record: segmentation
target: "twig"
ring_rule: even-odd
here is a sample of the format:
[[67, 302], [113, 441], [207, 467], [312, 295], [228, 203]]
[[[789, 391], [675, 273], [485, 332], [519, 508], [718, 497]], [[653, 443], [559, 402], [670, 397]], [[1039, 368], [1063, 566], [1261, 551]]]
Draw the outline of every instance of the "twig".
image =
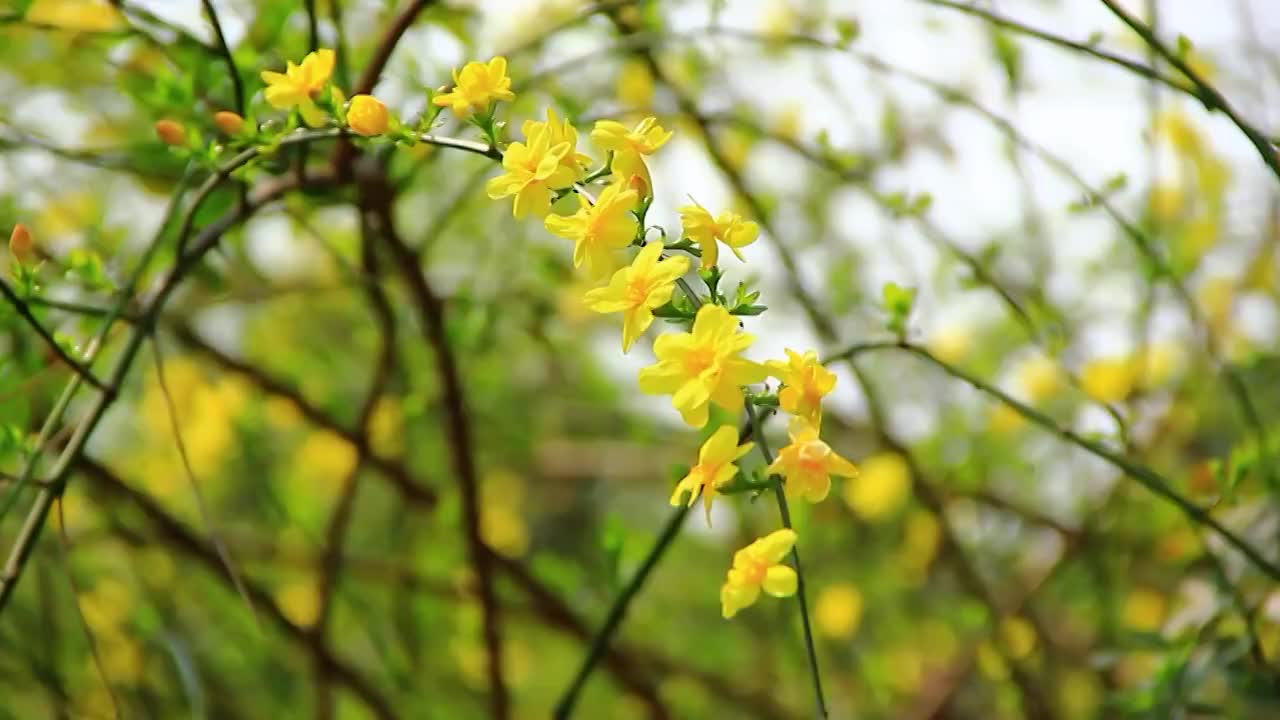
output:
[[1280, 161], [1275, 144], [1263, 133], [1244, 119], [1231, 105], [1225, 96], [1209, 83], [1177, 53], [1173, 52], [1157, 37], [1152, 29], [1124, 9], [1114, 0], [1100, 0], [1113, 14], [1138, 35], [1173, 67], [1186, 76], [1198, 91], [1197, 95], [1208, 111], [1220, 111], [1243, 133], [1275, 176], [1280, 180]]
[[61, 556], [77, 617], [89, 647], [91, 656], [100, 678], [106, 690], [116, 717], [124, 717], [116, 692], [111, 683], [100, 654], [95, 636], [85, 617], [79, 601], [82, 594], [76, 581], [70, 560], [70, 542], [67, 534], [65, 518], [63, 510], [63, 503], [60, 499], [56, 506], [57, 510]]
[[86, 382], [101, 392], [110, 392], [109, 388], [102, 383], [91, 371], [87, 366], [69, 355], [61, 345], [33, 314], [28, 305], [4, 280], [0, 278], [0, 293], [15, 310], [40, 337], [61, 362], [69, 367]]
[[212, 26], [218, 50], [225, 63], [232, 82], [234, 95], [234, 106], [237, 113], [243, 116], [245, 112], [245, 97], [243, 83], [232, 52], [228, 44], [220, 21], [212, 0], [202, 0], [202, 4]]

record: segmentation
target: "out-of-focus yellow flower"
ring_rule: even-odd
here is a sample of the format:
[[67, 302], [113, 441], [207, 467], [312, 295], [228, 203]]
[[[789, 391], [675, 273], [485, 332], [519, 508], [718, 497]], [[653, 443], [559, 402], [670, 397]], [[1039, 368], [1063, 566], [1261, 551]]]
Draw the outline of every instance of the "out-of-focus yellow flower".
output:
[[698, 243], [702, 252], [702, 268], [714, 267], [718, 261], [718, 243], [723, 243], [732, 250], [739, 260], [744, 260], [740, 249], [753, 243], [759, 236], [759, 225], [752, 221], [746, 221], [738, 214], [727, 211], [721, 213], [718, 217], [714, 217], [702, 206], [695, 204], [683, 206], [678, 209], [681, 216], [684, 235]]
[[859, 475], [856, 481], [845, 484], [844, 500], [859, 517], [872, 522], [888, 518], [903, 506], [910, 491], [910, 472], [906, 461], [900, 454], [890, 452], [876, 454], [862, 460]]
[[999, 682], [1007, 681], [1010, 671], [1008, 664], [1003, 656], [992, 642], [984, 640], [977, 646], [976, 663], [980, 672], [989, 679]]
[[1230, 318], [1235, 300], [1235, 284], [1231, 277], [1224, 276], [1216, 276], [1208, 279], [1200, 286], [1197, 292], [1198, 304], [1202, 307], [1210, 325], [1218, 332], [1222, 332], [1230, 323]]
[[1185, 206], [1186, 200], [1185, 193], [1179, 184], [1158, 184], [1151, 189], [1148, 202], [1152, 215], [1158, 220], [1168, 223], [1177, 219]]
[[673, 292], [675, 281], [689, 270], [689, 260], [681, 255], [660, 260], [664, 245], [658, 241], [648, 244], [639, 252], [631, 265], [615, 271], [607, 287], [593, 289], [585, 294], [584, 303], [590, 309], [599, 313], [624, 312], [624, 322], [622, 344], [624, 353], [651, 324], [654, 318], [652, 310], [668, 302]]
[[949, 364], [956, 364], [963, 360], [971, 350], [973, 345], [973, 334], [970, 329], [963, 327], [949, 327], [941, 330], [933, 335], [928, 342], [928, 349], [937, 358]]
[[701, 494], [707, 523], [709, 527], [712, 504], [718, 488], [731, 481], [738, 472], [736, 461], [748, 453], [755, 445], [750, 442], [738, 446], [738, 429], [730, 424], [717, 429], [704, 443], [699, 452], [698, 462], [676, 486], [670, 499], [671, 506], [679, 506], [687, 493], [686, 505], [691, 506]]
[[742, 410], [744, 399], [741, 386], [763, 381], [767, 374], [764, 365], [738, 357], [754, 340], [753, 336], [739, 331], [738, 322], [724, 307], [709, 304], [701, 307], [695, 317], [692, 332], [663, 334], [655, 341], [654, 350], [659, 362], [640, 371], [639, 384], [641, 391], [650, 394], [673, 394], [672, 403], [687, 423], [694, 427], [704, 427], [708, 418], [708, 405], [712, 402], [731, 412]]
[[436, 95], [432, 100], [435, 105], [449, 108], [459, 117], [467, 117], [473, 112], [486, 110], [493, 101], [513, 101], [515, 96], [511, 89], [511, 80], [507, 75], [507, 61], [505, 57], [497, 56], [485, 63], [474, 61], [467, 63], [461, 71], [453, 70], [454, 87], [452, 91]]
[[1123, 401], [1132, 392], [1136, 378], [1134, 363], [1128, 357], [1107, 357], [1088, 361], [1081, 370], [1080, 379], [1082, 389], [1094, 400], [1103, 403], [1113, 403]]
[[1181, 351], [1178, 346], [1167, 343], [1159, 343], [1143, 349], [1136, 353], [1133, 362], [1135, 366], [1136, 382], [1145, 388], [1153, 388], [1162, 385], [1170, 380], [1179, 370], [1183, 360]]
[[787, 0], [772, 0], [767, 6], [761, 17], [761, 29], [764, 34], [772, 38], [781, 38], [795, 31], [800, 18]]
[[521, 557], [527, 550], [529, 545], [529, 536], [528, 527], [516, 508], [506, 505], [486, 504], [481, 513], [481, 533], [485, 543], [501, 554], [513, 558]]
[[312, 626], [319, 618], [321, 607], [321, 597], [316, 583], [310, 579], [305, 579], [289, 582], [279, 587], [274, 593], [275, 601], [281, 612], [288, 620], [298, 627], [305, 628]]
[[1012, 407], [1003, 403], [995, 403], [990, 408], [988, 418], [988, 425], [991, 431], [997, 434], [1008, 434], [1020, 429], [1025, 423], [1025, 418]]
[[775, 473], [784, 477], [786, 494], [790, 497], [801, 497], [811, 502], [821, 502], [829, 494], [832, 474], [852, 479], [858, 477], [858, 469], [850, 462], [832, 450], [819, 436], [818, 429], [802, 417], [792, 418], [789, 428], [790, 444], [781, 449], [768, 469], [768, 473]]
[[522, 126], [522, 132], [527, 139], [546, 129], [550, 147], [556, 147], [563, 143], [568, 143], [568, 148], [561, 158], [560, 164], [571, 172], [574, 181], [582, 180], [592, 161], [588, 155], [577, 152], [578, 133], [575, 127], [566, 119], [561, 119], [553, 108], [547, 107], [547, 121], [526, 120]]
[[1001, 644], [1008, 656], [1016, 660], [1024, 659], [1034, 651], [1037, 641], [1036, 631], [1029, 621], [1019, 616], [1010, 616], [1001, 621], [999, 628], [999, 636]]
[[546, 217], [550, 211], [553, 190], [571, 186], [575, 180], [575, 173], [570, 168], [563, 165], [562, 161], [571, 149], [568, 141], [551, 145], [552, 138], [547, 126], [537, 127], [532, 135], [526, 137], [526, 143], [515, 142], [508, 147], [503, 158], [504, 173], [489, 180], [486, 187], [488, 195], [492, 200], [514, 195], [513, 214], [516, 218], [523, 218], [531, 213], [538, 217]]
[[154, 123], [154, 129], [157, 135], [165, 144], [176, 147], [182, 147], [187, 145], [187, 139], [186, 128], [182, 123], [168, 119], [162, 119]]
[[1057, 363], [1051, 357], [1038, 353], [1019, 366], [1016, 372], [1019, 383], [1029, 399], [1035, 402], [1044, 400], [1056, 394], [1062, 386], [1063, 374]]
[[757, 540], [735, 553], [732, 567], [721, 590], [722, 615], [727, 619], [731, 618], [742, 609], [754, 604], [762, 590], [775, 597], [786, 597], [794, 594], [797, 587], [797, 575], [789, 565], [781, 564], [783, 559], [793, 548], [797, 539], [796, 533], [790, 529], [780, 529]]
[[97, 633], [119, 632], [136, 605], [134, 593], [118, 579], [107, 577], [99, 578], [91, 590], [82, 594], [79, 599], [80, 610], [87, 625]]
[[1176, 110], [1168, 110], [1161, 113], [1157, 118], [1155, 124], [1155, 129], [1158, 134], [1163, 137], [1179, 152], [1185, 155], [1193, 156], [1201, 154], [1204, 148], [1204, 144], [1200, 132], [1187, 118], [1184, 114]]
[[673, 133], [662, 128], [655, 117], [647, 117], [630, 130], [616, 120], [598, 120], [591, 134], [592, 141], [601, 149], [613, 152], [612, 172], [622, 182], [629, 183], [632, 177], [638, 177], [643, 181], [646, 195], [652, 191], [652, 179], [643, 157], [654, 153], [669, 141]]
[[229, 136], [234, 136], [239, 134], [243, 130], [245, 122], [244, 118], [235, 112], [229, 111], [219, 111], [214, 114], [213, 121], [220, 131]]
[[111, 681], [127, 685], [138, 685], [143, 678], [145, 659], [143, 650], [139, 643], [131, 637], [122, 633], [105, 633], [98, 637], [98, 650], [103, 666], [109, 670]]
[[789, 103], [774, 117], [774, 133], [782, 139], [793, 142], [799, 142], [803, 119], [803, 107], [797, 103]]
[[34, 258], [34, 245], [30, 231], [23, 223], [17, 223], [13, 228], [9, 240], [9, 252], [20, 263], [30, 263]]
[[36, 0], [27, 10], [23, 19], [32, 24], [57, 27], [69, 30], [92, 32], [106, 32], [122, 28], [126, 24], [119, 10], [105, 0]]
[[1153, 590], [1142, 588], [1138, 588], [1131, 591], [1125, 601], [1123, 613], [1126, 624], [1135, 630], [1140, 631], [1153, 632], [1159, 630], [1164, 620], [1167, 607], [1167, 602], [1165, 596]]
[[941, 538], [941, 528], [939, 522], [931, 512], [922, 509], [913, 511], [909, 514], [905, 523], [904, 536], [901, 548], [901, 561], [904, 577], [912, 586], [922, 584], [927, 578], [927, 572], [937, 554]]
[[[594, 277], [603, 277], [613, 269], [613, 253], [631, 244], [636, 235], [638, 224], [631, 212], [640, 200], [635, 191], [624, 189], [617, 183], [613, 183], [602, 191], [594, 206], [579, 193], [579, 210], [572, 216], [549, 215], [545, 221], [545, 226], [552, 234], [575, 241], [573, 262], [575, 267], [586, 266], [587, 273]], [[569, 173], [561, 167], [560, 172]]]
[[306, 55], [300, 66], [288, 61], [285, 74], [263, 70], [259, 76], [268, 85], [263, 95], [270, 105], [278, 109], [286, 110], [297, 107], [307, 125], [316, 128], [323, 126], [326, 118], [324, 112], [315, 104], [315, 100], [329, 81], [335, 64], [335, 55], [332, 49], [319, 49]]
[[386, 455], [398, 455], [404, 451], [404, 412], [399, 396], [387, 395], [378, 400], [369, 418], [369, 431], [370, 445], [375, 452]]
[[820, 428], [822, 417], [822, 399], [834, 390], [838, 377], [821, 364], [815, 351], [810, 350], [801, 354], [786, 348], [786, 361], [777, 360], [765, 362], [770, 374], [785, 385], [778, 393], [780, 408], [794, 416], [806, 419], [813, 427]]
[[1066, 669], [1058, 676], [1056, 696], [1065, 717], [1071, 720], [1080, 720], [1098, 717], [1098, 709], [1103, 697], [1103, 691], [1098, 680], [1096, 672], [1092, 669]]
[[886, 678], [892, 689], [899, 693], [906, 695], [915, 694], [920, 688], [925, 678], [925, 660], [921, 650], [915, 647], [904, 645], [888, 650], [884, 658], [887, 673]]
[[367, 94], [359, 94], [352, 97], [346, 114], [349, 127], [358, 134], [368, 137], [380, 135], [388, 130], [390, 120], [388, 111], [385, 105], [375, 97]]
[[617, 80], [616, 95], [624, 107], [634, 109], [645, 109], [651, 105], [654, 92], [654, 80], [647, 66], [643, 61], [636, 59], [630, 59], [623, 63]]
[[815, 602], [815, 623], [819, 632], [829, 637], [843, 639], [851, 638], [856, 632], [860, 622], [863, 608], [863, 596], [854, 585], [847, 583], [839, 583], [824, 588], [818, 595]]

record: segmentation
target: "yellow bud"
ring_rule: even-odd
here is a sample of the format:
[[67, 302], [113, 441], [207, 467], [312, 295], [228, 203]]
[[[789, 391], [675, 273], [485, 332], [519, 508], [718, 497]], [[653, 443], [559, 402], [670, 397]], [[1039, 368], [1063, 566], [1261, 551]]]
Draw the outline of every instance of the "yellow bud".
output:
[[157, 135], [163, 142], [171, 146], [181, 147], [186, 145], [186, 131], [184, 126], [180, 123], [173, 120], [164, 119], [158, 121], [154, 124], [154, 128]]
[[380, 135], [387, 131], [389, 123], [389, 115], [386, 107], [381, 101], [370, 95], [363, 94], [352, 97], [347, 113], [348, 126], [356, 133], [366, 137]]
[[225, 134], [231, 136], [237, 135], [242, 131], [245, 122], [244, 118], [235, 112], [227, 111], [220, 111], [214, 114], [214, 124]]
[[28, 263], [34, 258], [33, 248], [33, 243], [30, 232], [26, 226], [20, 223], [14, 226], [9, 241], [9, 250], [13, 257], [22, 263]]
[[636, 191], [641, 198], [646, 198], [649, 194], [649, 189], [648, 184], [642, 176], [638, 175], [632, 175], [627, 182], [627, 188]]

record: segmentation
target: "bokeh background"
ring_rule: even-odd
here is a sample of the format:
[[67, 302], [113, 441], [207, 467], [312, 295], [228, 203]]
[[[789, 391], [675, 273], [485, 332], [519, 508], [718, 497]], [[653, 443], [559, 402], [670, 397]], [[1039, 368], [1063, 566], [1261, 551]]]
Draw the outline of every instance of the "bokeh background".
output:
[[[656, 116], [677, 135], [653, 160], [653, 222], [678, 233], [680, 204], [736, 209], [765, 226], [743, 263], [725, 258], [728, 280], [755, 282], [769, 311], [747, 321], [757, 361], [812, 347], [827, 357], [854, 343], [888, 338], [880, 288], [889, 281], [918, 291], [907, 338], [1074, 430], [1160, 472], [1176, 490], [1275, 559], [1280, 438], [1279, 182], [1237, 128], [1181, 91], [939, 1], [902, 0], [422, 2], [374, 91], [400, 116], [411, 117], [462, 62], [506, 54], [519, 98], [502, 112], [513, 128], [554, 106], [586, 133], [594, 119]], [[88, 717], [487, 717], [490, 686], [481, 614], [435, 360], [398, 258], [365, 247], [352, 191], [327, 187], [289, 194], [228, 233], [163, 312], [156, 330], [161, 362], [146, 348], [86, 452], [0, 623], [0, 718]], [[832, 717], [1271, 717], [1280, 712], [1280, 599], [1275, 583], [1213, 534], [1093, 455], [926, 362], [889, 350], [834, 365], [840, 383], [827, 404], [824, 438], [863, 470], [819, 505], [794, 507]], [[616, 319], [587, 312], [567, 244], [483, 195], [491, 161], [423, 146], [390, 157], [396, 224], [443, 308], [445, 339], [462, 372], [479, 478], [480, 527], [502, 616], [501, 647], [514, 718], [546, 717], [575, 673], [606, 610], [668, 521], [670, 488], [701, 442], [662, 399], [639, 395], [634, 372], [653, 361], [646, 342], [621, 356]], [[199, 1], [0, 3], [0, 228], [27, 223], [44, 255], [41, 321], [81, 350], [162, 219], [184, 163], [154, 137], [152, 123], [170, 117], [215, 139], [211, 113], [231, 106], [231, 85]], [[739, 496], [717, 504], [710, 528], [694, 512], [634, 602], [611, 652], [589, 680], [577, 717], [810, 717], [811, 691], [794, 603], [767, 599], [729, 622], [720, 618], [718, 590], [734, 549], [778, 526], [771, 504]], [[1269, 0], [1125, 2], [1264, 133], [1280, 134], [1280, 8]], [[321, 46], [342, 45], [341, 86], [357, 76], [405, 2], [218, 0], [215, 5], [259, 120], [269, 118], [256, 72], [299, 60], [310, 47], [310, 9]], [[0, 310], [0, 492], [17, 494], [0, 523], [5, 552], [18, 533], [32, 490], [12, 491], [23, 453], [69, 376], [8, 306]], [[1179, 76], [1094, 0], [975, 2], [978, 10]], [[247, 176], [253, 183], [294, 172], [301, 157], [289, 154]], [[238, 191], [228, 186], [196, 217], [198, 228], [233, 206]], [[217, 554], [216, 535], [244, 583], [239, 593]], [[1226, 375], [1238, 377], [1257, 417], [1247, 416]], [[309, 145], [309, 163], [325, 165], [333, 142]], [[441, 133], [472, 137], [476, 131], [445, 117]]]

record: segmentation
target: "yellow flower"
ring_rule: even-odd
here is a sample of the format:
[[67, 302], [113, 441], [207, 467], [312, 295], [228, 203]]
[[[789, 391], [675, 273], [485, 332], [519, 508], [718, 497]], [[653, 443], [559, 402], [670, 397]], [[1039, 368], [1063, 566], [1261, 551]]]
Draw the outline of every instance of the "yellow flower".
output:
[[545, 129], [548, 134], [550, 146], [555, 147], [563, 143], [568, 143], [568, 149], [560, 160], [561, 165], [572, 172], [574, 181], [582, 180], [592, 161], [590, 157], [577, 151], [578, 134], [576, 128], [566, 119], [562, 121], [550, 106], [547, 110], [547, 121], [526, 120], [521, 127], [526, 139]]
[[701, 493], [707, 522], [709, 527], [712, 503], [719, 487], [731, 481], [739, 470], [734, 462], [744, 456], [754, 447], [754, 443], [738, 444], [738, 429], [730, 424], [721, 427], [707, 439], [700, 449], [698, 462], [677, 485], [670, 499], [671, 506], [680, 506], [683, 495], [688, 494], [687, 505], [691, 506]]
[[789, 428], [790, 444], [781, 449], [767, 471], [772, 474], [779, 474], [784, 478], [786, 494], [790, 497], [802, 497], [814, 503], [822, 501], [829, 493], [831, 484], [830, 475], [852, 478], [858, 477], [858, 470], [851, 462], [834, 452], [826, 443], [819, 439], [819, 430], [802, 417], [792, 418]]
[[1081, 371], [1080, 380], [1082, 388], [1091, 398], [1102, 403], [1111, 403], [1123, 401], [1131, 392], [1137, 379], [1135, 364], [1129, 358], [1121, 357], [1095, 359], [1085, 364]]
[[514, 195], [513, 213], [516, 218], [522, 218], [531, 213], [539, 217], [546, 217], [550, 211], [552, 190], [571, 186], [575, 178], [573, 172], [561, 164], [562, 159], [570, 152], [570, 145], [566, 142], [551, 145], [551, 132], [544, 126], [526, 138], [526, 143], [511, 143], [503, 157], [504, 174], [491, 179], [487, 185], [487, 194], [492, 200]]
[[602, 149], [613, 152], [612, 173], [623, 182], [630, 182], [632, 177], [638, 177], [643, 181], [646, 194], [652, 190], [651, 176], [642, 156], [653, 154], [671, 138], [673, 133], [662, 128], [655, 117], [647, 117], [630, 130], [620, 123], [612, 120], [599, 120], [591, 133], [591, 140]]
[[264, 93], [265, 98], [272, 107], [285, 110], [297, 107], [307, 125], [314, 128], [324, 126], [326, 116], [314, 102], [329, 80], [333, 70], [335, 59], [334, 50], [322, 49], [307, 54], [300, 65], [288, 62], [285, 74], [269, 71], [260, 72], [261, 79], [268, 85]]
[[905, 459], [899, 454], [888, 452], [874, 455], [861, 461], [861, 473], [856, 482], [845, 484], [844, 498], [849, 507], [863, 520], [874, 521], [888, 518], [905, 503], [910, 489], [910, 469]]
[[380, 135], [386, 132], [389, 126], [389, 114], [385, 105], [375, 97], [365, 94], [358, 94], [352, 98], [346, 114], [348, 124], [352, 131], [365, 137]]
[[646, 64], [642, 61], [633, 59], [623, 64], [618, 76], [615, 94], [624, 107], [638, 109], [648, 108], [651, 104], [654, 92], [654, 80]]
[[694, 427], [701, 427], [707, 423], [710, 401], [731, 412], [741, 410], [744, 400], [741, 386], [763, 381], [768, 374], [763, 365], [737, 356], [755, 340], [752, 335], [739, 332], [738, 322], [723, 306], [705, 305], [697, 312], [691, 332], [663, 334], [656, 341], [653, 348], [659, 362], [639, 371], [639, 386], [641, 391], [650, 394], [673, 394], [672, 403], [687, 423]]
[[24, 17], [20, 11], [17, 16], [32, 24], [51, 26], [73, 31], [106, 32], [124, 27], [127, 23], [121, 12], [105, 0], [37, 0], [28, 7]]
[[1053, 359], [1042, 354], [1037, 354], [1019, 366], [1017, 373], [1019, 383], [1032, 401], [1039, 401], [1049, 398], [1057, 392], [1062, 382], [1062, 373]]
[[[583, 195], [578, 194], [580, 209], [572, 216], [549, 215], [545, 221], [546, 229], [555, 235], [575, 241], [573, 264], [579, 268], [585, 263], [588, 274], [601, 278], [613, 268], [612, 252], [630, 245], [636, 234], [639, 225], [631, 212], [640, 200], [635, 191], [622, 188], [618, 183], [613, 183], [604, 190], [593, 206]], [[557, 172], [569, 173], [561, 165]]]
[[614, 273], [607, 287], [593, 289], [586, 293], [583, 303], [590, 309], [599, 313], [624, 312], [623, 349], [625, 354], [634, 342], [651, 324], [654, 318], [652, 309], [661, 306], [670, 300], [676, 280], [689, 270], [689, 260], [681, 255], [660, 260], [664, 245], [654, 241], [643, 248], [630, 266], [620, 269]]
[[235, 112], [227, 111], [220, 111], [214, 114], [213, 122], [225, 134], [231, 136], [237, 135], [242, 131], [245, 122], [244, 118]]
[[833, 391], [837, 380], [836, 376], [819, 362], [816, 352], [811, 350], [801, 354], [786, 348], [787, 361], [769, 361], [765, 364], [771, 374], [785, 385], [778, 393], [781, 409], [795, 416], [805, 418], [816, 428], [820, 427], [822, 416], [822, 399]]
[[453, 74], [454, 86], [453, 91], [437, 95], [432, 99], [435, 105], [451, 108], [458, 117], [466, 117], [475, 111], [483, 111], [494, 101], [513, 101], [515, 96], [511, 89], [511, 79], [506, 75], [507, 63], [505, 57], [498, 56], [491, 59], [487, 64], [477, 61], [468, 62], [461, 71], [454, 70]]
[[720, 592], [723, 618], [732, 618], [738, 611], [755, 603], [761, 590], [775, 597], [785, 597], [795, 594], [797, 587], [797, 576], [792, 568], [780, 562], [792, 550], [797, 539], [796, 533], [790, 529], [781, 529], [757, 540], [735, 553], [732, 567]]
[[715, 266], [718, 260], [718, 242], [723, 243], [732, 250], [739, 260], [744, 260], [739, 249], [754, 242], [759, 234], [759, 226], [755, 222], [745, 221], [738, 214], [726, 211], [714, 218], [703, 206], [695, 204], [684, 206], [678, 209], [682, 220], [684, 235], [697, 242], [702, 249], [702, 268], [709, 268]]
[[183, 124], [174, 120], [162, 119], [154, 123], [154, 129], [157, 135], [165, 144], [176, 147], [181, 147], [187, 144], [186, 130]]
[[815, 624], [821, 633], [830, 637], [845, 639], [852, 637], [857, 630], [862, 613], [863, 596], [853, 584], [841, 583], [824, 588], [817, 596], [814, 610]]

